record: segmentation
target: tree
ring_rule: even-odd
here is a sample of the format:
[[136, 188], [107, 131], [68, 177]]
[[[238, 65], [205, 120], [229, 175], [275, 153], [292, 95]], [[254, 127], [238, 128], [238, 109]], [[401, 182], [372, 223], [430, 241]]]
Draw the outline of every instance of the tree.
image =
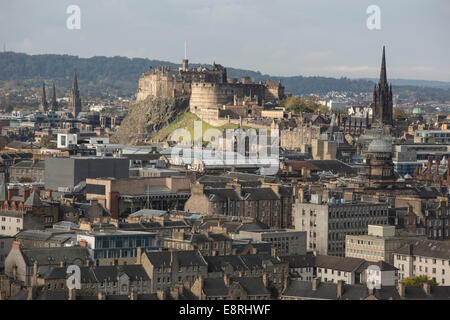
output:
[[428, 276], [424, 276], [426, 275], [422, 276], [409, 277], [403, 280], [403, 282], [405, 285], [406, 286], [420, 286], [424, 284], [424, 283], [428, 283], [433, 286], [437, 286], [438, 285], [436, 281], [433, 279], [429, 279]]
[[19, 179], [19, 183], [29, 183], [33, 182], [33, 179], [29, 177], [20, 177]]
[[406, 111], [399, 108], [394, 108], [393, 111], [393, 119], [397, 121], [403, 121], [407, 120], [409, 115]]
[[41, 147], [47, 148], [50, 149], [55, 149], [57, 147], [56, 142], [55, 144], [52, 140], [52, 137], [48, 135], [42, 137], [40, 143]]
[[320, 104], [318, 97], [312, 96], [307, 99], [295, 96], [291, 96], [282, 101], [281, 104], [287, 111], [292, 113], [299, 114], [303, 112], [308, 113], [313, 113], [317, 111], [324, 113], [329, 112], [329, 108]]

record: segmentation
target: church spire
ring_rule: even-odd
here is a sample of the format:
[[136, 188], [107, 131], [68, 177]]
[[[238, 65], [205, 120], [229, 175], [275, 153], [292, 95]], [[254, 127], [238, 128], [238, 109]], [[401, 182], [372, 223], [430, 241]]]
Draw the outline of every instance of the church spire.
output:
[[40, 111], [45, 112], [47, 111], [48, 104], [47, 101], [46, 96], [45, 83], [43, 83], [42, 92], [42, 98], [40, 106]]
[[383, 85], [387, 85], [387, 78], [386, 67], [385, 50], [385, 46], [383, 46], [382, 64], [381, 66], [380, 79], [380, 84]]
[[71, 92], [71, 106], [73, 117], [76, 118], [81, 111], [82, 110], [81, 103], [80, 95], [78, 87], [77, 75], [75, 70], [74, 74]]
[[55, 83], [53, 82], [52, 96], [51, 105], [51, 109], [52, 111], [56, 111], [57, 106], [56, 93], [55, 87]]

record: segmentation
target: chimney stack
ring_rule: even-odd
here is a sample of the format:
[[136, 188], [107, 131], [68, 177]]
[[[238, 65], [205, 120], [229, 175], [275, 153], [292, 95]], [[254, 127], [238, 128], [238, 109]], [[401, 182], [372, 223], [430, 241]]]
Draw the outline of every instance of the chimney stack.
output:
[[35, 291], [33, 287], [28, 287], [27, 292], [27, 300], [33, 300], [34, 298]]
[[317, 290], [320, 283], [320, 279], [318, 278], [314, 278], [312, 281], [312, 290], [315, 291]]
[[138, 247], [137, 250], [137, 259], [136, 264], [140, 265], [141, 263], [142, 265], [142, 258], [141, 260], [142, 254], [142, 247]]
[[267, 288], [269, 284], [268, 280], [268, 276], [267, 272], [264, 272], [263, 275], [262, 280], [265, 287]]
[[166, 300], [166, 292], [162, 290], [158, 290], [157, 293], [158, 300], [162, 301], [165, 300]]
[[426, 294], [429, 295], [431, 294], [431, 284], [428, 282], [424, 282], [423, 284], [423, 288]]
[[106, 300], [106, 296], [105, 292], [98, 292], [98, 300]]
[[439, 173], [440, 159], [440, 155], [438, 155], [436, 156], [436, 160], [435, 169], [436, 167], [435, 173], [435, 177], [439, 177]]
[[68, 300], [76, 300], [76, 293], [75, 289], [69, 289], [69, 295]]
[[337, 283], [337, 298], [341, 298], [344, 292], [344, 281], [340, 280]]
[[401, 298], [405, 298], [405, 284], [401, 281], [399, 281], [398, 284], [398, 292]]

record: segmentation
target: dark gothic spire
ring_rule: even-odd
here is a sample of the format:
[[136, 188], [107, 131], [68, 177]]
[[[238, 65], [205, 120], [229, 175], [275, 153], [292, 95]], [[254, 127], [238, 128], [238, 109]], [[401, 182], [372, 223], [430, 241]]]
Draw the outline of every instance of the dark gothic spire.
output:
[[378, 85], [375, 86], [374, 96], [373, 111], [373, 119], [372, 123], [377, 123], [381, 125], [392, 125], [392, 86], [389, 86], [387, 81], [386, 60], [385, 48], [383, 45], [382, 61], [381, 65], [380, 78]]
[[381, 66], [380, 79], [380, 85], [387, 85], [387, 78], [386, 67], [385, 50], [385, 46], [383, 46], [382, 64]]
[[46, 95], [45, 84], [44, 82], [42, 89], [42, 103], [43, 105], [47, 105]]
[[46, 96], [45, 83], [43, 83], [42, 92], [42, 98], [40, 106], [40, 111], [45, 112], [47, 111], [48, 104], [47, 101]]
[[53, 82], [52, 98], [51, 103], [51, 108], [54, 112], [55, 111], [57, 107], [56, 92], [55, 87], [55, 83]]
[[77, 77], [76, 70], [74, 73], [72, 87], [72, 91], [74, 92], [78, 91], [78, 86]]
[[74, 73], [72, 86], [71, 93], [71, 107], [74, 118], [77, 118], [78, 114], [82, 111], [80, 95], [78, 87], [78, 83], [77, 79], [76, 70]]

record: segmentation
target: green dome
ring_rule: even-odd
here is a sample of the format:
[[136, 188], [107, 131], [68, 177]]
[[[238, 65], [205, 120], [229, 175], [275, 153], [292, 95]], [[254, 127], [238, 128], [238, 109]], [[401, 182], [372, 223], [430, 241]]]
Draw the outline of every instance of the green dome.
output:
[[413, 114], [421, 114], [422, 113], [422, 109], [419, 107], [417, 107], [413, 109]]

